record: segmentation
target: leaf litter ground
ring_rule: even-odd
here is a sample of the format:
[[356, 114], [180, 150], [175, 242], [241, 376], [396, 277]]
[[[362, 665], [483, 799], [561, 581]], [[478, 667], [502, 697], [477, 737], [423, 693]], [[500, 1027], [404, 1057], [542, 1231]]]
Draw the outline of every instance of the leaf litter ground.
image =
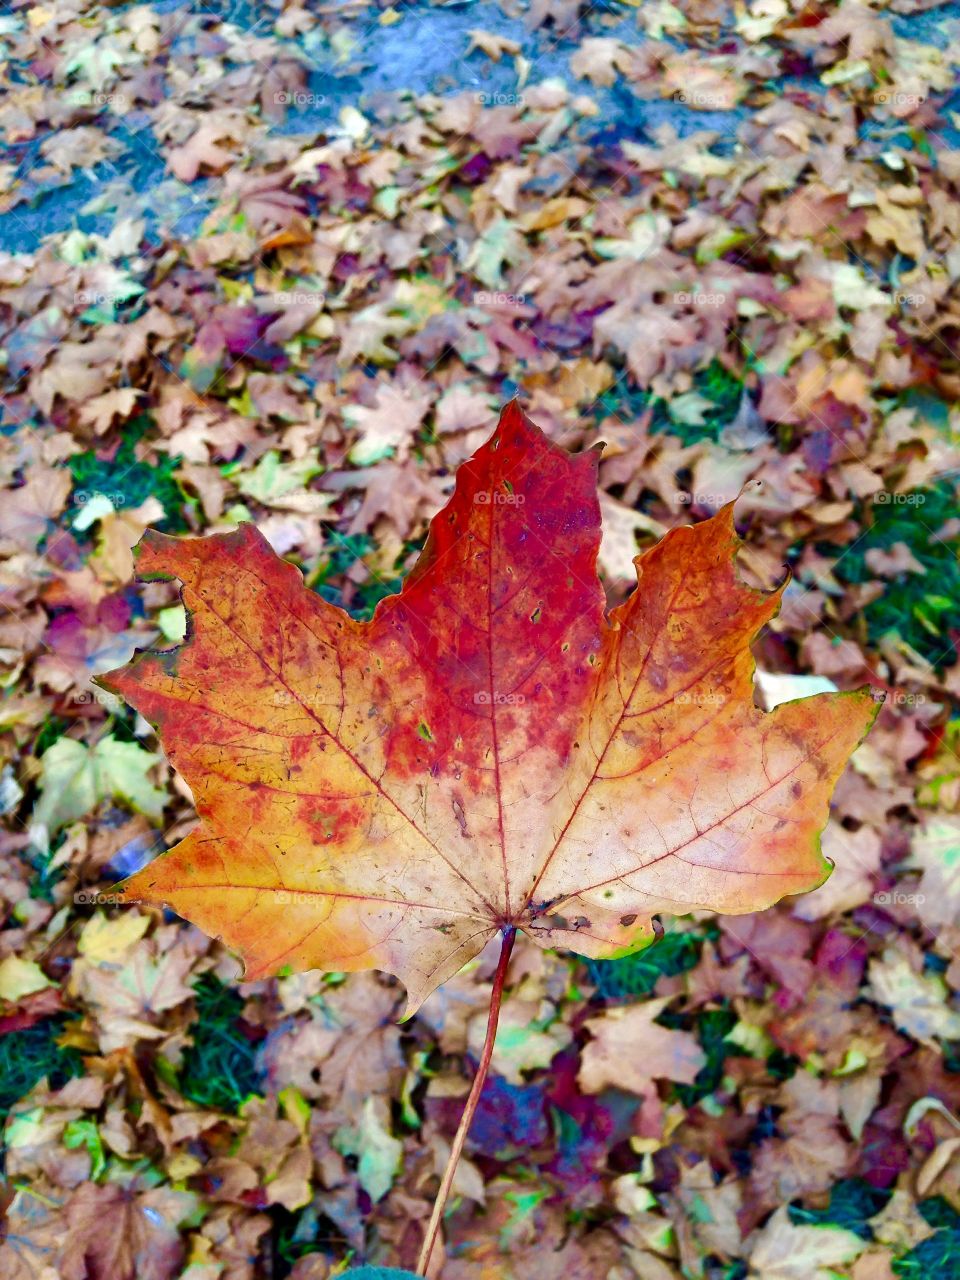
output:
[[[838, 868], [821, 889], [752, 917], [681, 918], [648, 953], [593, 963], [517, 944], [488, 1095], [447, 1225], [443, 1280], [522, 1275], [873, 1280], [960, 1272], [958, 925], [960, 846], [956, 641], [957, 451], [957, 19], [951, 7], [775, 6], [524, 5], [516, 16], [442, 28], [451, 80], [402, 95], [370, 73], [367, 31], [404, 33], [424, 8], [107, 6], [10, 6], [4, 17], [3, 216], [17, 250], [0, 258], [6, 384], [3, 397], [5, 750], [0, 785], [5, 811], [0, 1027], [7, 1056], [5, 1275], [34, 1276], [42, 1259], [61, 1275], [326, 1279], [343, 1259], [410, 1267], [479, 1048], [494, 957], [485, 953], [398, 1026], [403, 990], [373, 975], [296, 975], [237, 987], [236, 959], [177, 918], [117, 907], [111, 886], [188, 833], [196, 817], [146, 725], [90, 682], [148, 644], [177, 643], [184, 623], [173, 584], [135, 585], [131, 549], [145, 528], [214, 533], [249, 518], [319, 593], [364, 618], [409, 568], [460, 464], [487, 438], [500, 406], [516, 392], [554, 441], [577, 451], [603, 439], [601, 572], [612, 605], [629, 589], [631, 557], [668, 528], [704, 519], [754, 479], [737, 506], [745, 580], [768, 587], [791, 567], [782, 613], [755, 647], [763, 687], [787, 697], [868, 683], [889, 695], [876, 726], [839, 784], [823, 846]], [[81, 772], [87, 791], [55, 781], [47, 752], [63, 739], [95, 750], [107, 738], [137, 747], [139, 773]], [[595, 1048], [652, 1000], [666, 1002], [637, 1035], [630, 1087], [589, 1088]], [[37, 242], [33, 210], [64, 210], [91, 172], [90, 209]], [[163, 821], [145, 816], [154, 788], [163, 791]], [[225, 985], [238, 1002], [209, 1001]]]

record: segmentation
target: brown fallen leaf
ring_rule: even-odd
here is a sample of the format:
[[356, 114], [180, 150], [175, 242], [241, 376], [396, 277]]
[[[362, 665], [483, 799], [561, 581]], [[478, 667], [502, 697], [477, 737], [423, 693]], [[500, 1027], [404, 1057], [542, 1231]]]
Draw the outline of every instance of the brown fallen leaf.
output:
[[117, 418], [124, 421], [132, 414], [141, 393], [136, 389], [127, 387], [114, 389], [101, 395], [93, 397], [82, 406], [79, 413], [80, 422], [92, 427], [96, 435], [103, 435], [112, 425]]
[[177, 1229], [178, 1225], [196, 1211], [197, 1197], [165, 1186], [139, 1192], [116, 1184], [83, 1183], [71, 1196], [64, 1209], [67, 1228], [59, 1264], [62, 1280], [90, 1280], [95, 1277], [112, 1280], [172, 1280], [179, 1272], [185, 1257], [184, 1243]]
[[220, 145], [221, 140], [233, 137], [232, 127], [214, 122], [201, 124], [186, 143], [169, 151], [167, 155], [167, 164], [176, 177], [184, 182], [191, 183], [196, 180], [202, 168], [206, 168], [215, 173], [221, 173], [235, 161], [233, 152]]
[[585, 1025], [592, 1037], [583, 1051], [578, 1079], [581, 1088], [588, 1093], [597, 1093], [608, 1087], [622, 1088], [641, 1094], [653, 1079], [666, 1079], [691, 1085], [706, 1062], [706, 1056], [693, 1033], [668, 1029], [657, 1024], [655, 1020], [671, 1001], [669, 996], [639, 1004], [607, 1009], [602, 1016], [586, 1020]]

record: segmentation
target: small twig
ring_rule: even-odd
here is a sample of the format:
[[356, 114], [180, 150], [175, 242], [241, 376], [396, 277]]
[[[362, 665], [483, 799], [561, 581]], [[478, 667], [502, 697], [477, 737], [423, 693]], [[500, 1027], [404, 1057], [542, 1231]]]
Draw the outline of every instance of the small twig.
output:
[[516, 927], [510, 926], [503, 930], [501, 952], [493, 983], [486, 1035], [477, 1071], [461, 1119], [437, 1195], [416, 1269], [419, 1275], [426, 1276], [431, 1255], [438, 1235], [443, 1214], [466, 1138], [481, 1095], [492, 1057], [507, 970], [516, 934]]

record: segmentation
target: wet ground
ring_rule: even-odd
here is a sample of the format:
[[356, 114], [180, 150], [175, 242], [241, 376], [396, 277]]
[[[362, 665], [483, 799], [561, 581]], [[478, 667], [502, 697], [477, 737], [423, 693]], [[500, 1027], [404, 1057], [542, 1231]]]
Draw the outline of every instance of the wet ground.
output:
[[[372, 97], [385, 91], [450, 94], [471, 90], [495, 96], [517, 92], [516, 70], [511, 56], [496, 63], [477, 50], [468, 56], [469, 30], [478, 28], [515, 41], [530, 64], [528, 86], [559, 76], [575, 91], [588, 94], [598, 103], [599, 114], [578, 124], [580, 136], [600, 144], [626, 137], [649, 142], [651, 129], [668, 122], [680, 136], [711, 129], [731, 139], [748, 110], [695, 111], [675, 99], [640, 101], [621, 82], [605, 89], [573, 76], [569, 62], [584, 35], [615, 36], [634, 46], [645, 38], [632, 9], [616, 5], [595, 5], [571, 40], [547, 27], [530, 33], [521, 19], [507, 16], [499, 4], [478, 0], [473, 3], [397, 5], [399, 20], [384, 26], [377, 9], [348, 23], [357, 46], [345, 68], [318, 28], [289, 42], [292, 53], [304, 63], [308, 77], [306, 92], [275, 130], [279, 134], [314, 136], [336, 121], [345, 105], [362, 109]], [[204, 178], [188, 185], [172, 178], [144, 113], [114, 114], [105, 110], [98, 123], [125, 145], [118, 160], [87, 171], [75, 171], [70, 184], [50, 192], [37, 185], [26, 201], [0, 217], [0, 246], [17, 253], [33, 250], [44, 236], [78, 227], [87, 232], [109, 232], [119, 207], [146, 218], [148, 229], [162, 226], [179, 236], [194, 235], [213, 203]], [[152, 10], [183, 19], [173, 41], [190, 39], [189, 18], [197, 13], [231, 24], [250, 37], [269, 32], [277, 15], [271, 8], [244, 0], [153, 0]], [[917, 15], [891, 17], [896, 35], [944, 47], [949, 41], [948, 26], [960, 21], [960, 3], [950, 3]], [[6, 161], [17, 164], [17, 177], [29, 187], [44, 134], [8, 150]], [[817, 78], [791, 80], [790, 84], [818, 95], [825, 91]], [[950, 127], [942, 132], [949, 145], [960, 146], [960, 132]], [[960, 114], [960, 90], [946, 106]], [[110, 12], [135, 7], [129, 3], [110, 6]]]

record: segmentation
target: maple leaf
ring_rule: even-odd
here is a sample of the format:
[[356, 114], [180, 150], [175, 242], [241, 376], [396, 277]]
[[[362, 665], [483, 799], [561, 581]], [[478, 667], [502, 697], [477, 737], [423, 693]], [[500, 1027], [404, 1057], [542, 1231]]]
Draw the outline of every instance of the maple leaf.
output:
[[850, 1262], [865, 1250], [867, 1245], [861, 1236], [846, 1228], [793, 1225], [786, 1206], [780, 1206], [757, 1235], [750, 1257], [751, 1274], [770, 1280], [825, 1280], [837, 1274], [835, 1267]]
[[693, 1033], [667, 1029], [654, 1021], [665, 1009], [670, 999], [666, 997], [623, 1008], [608, 1009], [602, 1016], [586, 1020], [586, 1026], [593, 1037], [583, 1052], [579, 1081], [584, 1093], [599, 1093], [610, 1084], [639, 1094], [652, 1078], [664, 1078], [691, 1085], [698, 1073], [706, 1064], [706, 1058]]
[[349, 456], [352, 462], [364, 466], [395, 453], [401, 462], [407, 455], [416, 433], [432, 404], [432, 398], [424, 388], [412, 387], [402, 390], [388, 383], [382, 383], [377, 388], [374, 404], [369, 407], [361, 405], [345, 406], [343, 415], [347, 423], [361, 432], [360, 439], [352, 446]]
[[504, 286], [503, 265], [517, 265], [527, 254], [526, 242], [521, 234], [509, 220], [501, 216], [491, 223], [474, 243], [469, 252], [464, 263], [465, 269], [471, 271], [479, 280], [490, 288], [498, 288]]
[[135, 407], [140, 392], [132, 388], [115, 388], [88, 401], [80, 410], [79, 417], [81, 422], [93, 427], [95, 434], [102, 435], [109, 429], [116, 417], [124, 421], [129, 418]]
[[160, 1187], [138, 1193], [117, 1185], [101, 1186], [88, 1182], [80, 1185], [72, 1194], [65, 1208], [66, 1231], [60, 1274], [67, 1280], [81, 1280], [89, 1276], [109, 1276], [117, 1280], [169, 1280], [182, 1266], [184, 1248], [176, 1227], [196, 1209], [196, 1197], [193, 1193]]
[[426, 547], [399, 594], [382, 599], [371, 622], [360, 623], [304, 587], [298, 569], [278, 558], [252, 524], [199, 540], [147, 533], [139, 545], [138, 571], [147, 579], [179, 577], [190, 622], [188, 640], [173, 651], [143, 651], [130, 665], [98, 678], [155, 723], [168, 756], [192, 789], [201, 823], [181, 843], [123, 884], [125, 899], [163, 902], [242, 953], [246, 979], [309, 968], [390, 970], [406, 984], [408, 1014], [499, 932], [521, 928], [543, 947], [565, 947], [594, 958], [620, 955], [650, 942], [655, 912], [752, 912], [823, 882], [831, 867], [818, 848], [833, 785], [877, 713], [869, 688], [784, 703], [768, 714], [753, 704], [751, 639], [777, 610], [782, 591], [757, 592], [737, 577], [732, 503], [700, 525], [675, 529], [637, 560], [638, 590], [607, 617], [596, 568], [600, 529], [596, 450], [574, 456], [550, 442], [513, 401], [488, 442], [459, 469], [454, 496], [432, 522]]
[[232, 163], [234, 158], [230, 151], [218, 144], [225, 138], [232, 138], [231, 125], [211, 122], [202, 125], [196, 130], [184, 145], [172, 149], [167, 156], [168, 166], [175, 176], [184, 182], [191, 183], [195, 180], [204, 165], [215, 173], [220, 173]]

